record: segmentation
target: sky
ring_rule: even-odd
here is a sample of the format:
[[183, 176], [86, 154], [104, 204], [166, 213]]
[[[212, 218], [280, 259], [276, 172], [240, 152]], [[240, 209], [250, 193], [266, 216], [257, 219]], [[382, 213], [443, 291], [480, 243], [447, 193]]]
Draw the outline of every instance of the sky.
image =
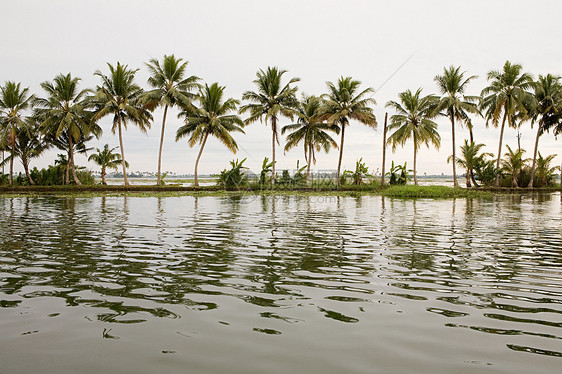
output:
[[[467, 74], [479, 76], [468, 85], [467, 94], [476, 95], [487, 85], [486, 76], [490, 70], [500, 70], [506, 60], [523, 65], [524, 71], [534, 74], [562, 74], [562, 30], [559, 26], [560, 1], [478, 0], [474, 1], [438, 0], [379, 1], [355, 0], [290, 0], [280, 1], [258, 0], [154, 1], [82, 0], [4, 1], [0, 6], [3, 34], [0, 51], [0, 82], [18, 81], [38, 96], [46, 95], [39, 85], [61, 73], [80, 77], [82, 88], [93, 87], [100, 83], [94, 72], [108, 73], [107, 62], [114, 64], [118, 61], [139, 70], [136, 77], [139, 85], [148, 89], [146, 62], [152, 58], [161, 59], [167, 53], [189, 61], [187, 74], [201, 77], [204, 83], [226, 85], [226, 96], [240, 99], [244, 91], [255, 90], [254, 79], [258, 70], [274, 65], [286, 70], [285, 78], [299, 77], [298, 87], [301, 93], [321, 95], [327, 91], [326, 82], [349, 76], [376, 90], [374, 111], [380, 126], [374, 130], [354, 121], [346, 131], [342, 167], [352, 169], [360, 157], [372, 171], [380, 170], [382, 157], [382, 126], [388, 100], [396, 100], [400, 91], [422, 89], [424, 94], [437, 93], [434, 77], [450, 65], [460, 66]], [[230, 160], [247, 158], [245, 165], [258, 173], [264, 156], [271, 158], [271, 128], [258, 122], [245, 127], [246, 135], [235, 133], [240, 149], [235, 156], [215, 139], [208, 140], [199, 167], [199, 174], [215, 173], [227, 167]], [[148, 135], [131, 125], [124, 134], [124, 150], [131, 171], [156, 171], [162, 111], [157, 109]], [[192, 174], [198, 147], [189, 148], [186, 138], [175, 143], [175, 132], [182, 123], [175, 108], [168, 113], [163, 154], [163, 170], [179, 174]], [[446, 161], [452, 150], [450, 122], [444, 117], [436, 120], [442, 140], [440, 150], [422, 148], [418, 155], [418, 174], [451, 174], [451, 165]], [[486, 128], [483, 118], [473, 118], [475, 141], [486, 145], [485, 151], [497, 154], [499, 128]], [[305, 161], [301, 146], [283, 154], [283, 142], [277, 149], [278, 169], [295, 169], [297, 160]], [[539, 149], [543, 155], [558, 153], [555, 163], [561, 163], [560, 141], [548, 133], [541, 137]], [[118, 137], [110, 132], [111, 120], [105, 119], [99, 122], [104, 131], [101, 138], [90, 143], [91, 147], [118, 146]], [[413, 146], [410, 142], [393, 153], [388, 149], [387, 161], [412, 164]], [[521, 128], [521, 147], [532, 157], [536, 128], [527, 123]], [[317, 154], [316, 170], [336, 169], [338, 152], [334, 150], [327, 154]], [[31, 163], [43, 168], [54, 161], [57, 151], [53, 150]], [[517, 147], [517, 129], [505, 129], [504, 144]], [[468, 136], [466, 129], [457, 126], [456, 141], [459, 147]], [[95, 170], [99, 167], [78, 155], [76, 163]], [[280, 125], [292, 123], [289, 119], [282, 119]]]

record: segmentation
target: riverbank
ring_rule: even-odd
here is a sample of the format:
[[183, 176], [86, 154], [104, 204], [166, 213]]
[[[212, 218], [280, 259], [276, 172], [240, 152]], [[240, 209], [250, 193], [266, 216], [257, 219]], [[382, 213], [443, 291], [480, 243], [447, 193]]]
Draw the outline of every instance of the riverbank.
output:
[[559, 187], [545, 188], [480, 188], [476, 189], [456, 188], [445, 186], [417, 186], [413, 185], [374, 187], [368, 185], [358, 186], [344, 186], [337, 188], [320, 188], [281, 186], [265, 189], [256, 188], [236, 189], [227, 189], [217, 186], [204, 186], [200, 187], [141, 185], [124, 186], [120, 185], [109, 185], [79, 186], [73, 185], [71, 186], [22, 186], [10, 187], [4, 186], [0, 187], [0, 196], [6, 197], [19, 196], [48, 195], [97, 196], [117, 195], [138, 196], [180, 196], [184, 195], [203, 196], [272, 195], [320, 195], [343, 196], [368, 195], [380, 195], [392, 197], [415, 198], [455, 198], [470, 197], [483, 198], [492, 196], [496, 194], [521, 194], [551, 192], [561, 191]]

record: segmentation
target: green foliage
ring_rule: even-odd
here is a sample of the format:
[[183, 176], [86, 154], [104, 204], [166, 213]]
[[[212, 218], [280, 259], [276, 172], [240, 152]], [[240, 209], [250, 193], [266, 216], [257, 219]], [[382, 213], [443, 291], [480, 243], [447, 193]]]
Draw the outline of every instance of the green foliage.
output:
[[496, 169], [494, 160], [488, 160], [484, 157], [479, 157], [474, 160], [474, 175], [475, 179], [479, 181], [482, 185], [490, 186], [495, 182], [496, 174], [502, 172]]
[[[32, 178], [38, 186], [43, 186], [64, 185], [65, 171], [66, 165], [57, 164], [59, 165], [50, 165], [46, 168], [39, 169], [33, 168], [30, 172]], [[80, 182], [84, 185], [95, 185], [95, 178], [91, 171], [77, 167], [77, 176]]]
[[219, 175], [218, 185], [228, 188], [239, 188], [247, 185], [248, 178], [245, 171], [245, 170], [249, 168], [242, 166], [246, 159], [245, 157], [242, 161], [234, 160], [230, 161], [231, 169], [224, 169]]
[[389, 185], [404, 185], [412, 178], [408, 175], [412, 170], [407, 168], [407, 164], [405, 161], [404, 165], [395, 165], [392, 160], [390, 171], [385, 175], [389, 177]]
[[491, 197], [492, 195], [490, 192], [478, 191], [467, 189], [455, 188], [444, 186], [426, 186], [407, 185], [403, 186], [389, 186], [381, 192], [385, 196], [403, 198], [444, 198], [467, 197]]
[[260, 173], [259, 182], [260, 186], [262, 186], [266, 184], [266, 179], [268, 174], [272, 172], [272, 169], [273, 163], [268, 161], [270, 160], [266, 157], [265, 157], [262, 163], [262, 169]]
[[355, 171], [345, 170], [342, 174], [340, 181], [340, 184], [346, 184], [349, 176], [351, 180], [353, 185], [362, 185], [364, 181], [362, 180], [365, 178], [372, 178], [373, 176], [368, 173], [368, 168], [364, 162], [363, 163], [361, 157], [356, 163]]
[[536, 161], [536, 168], [534, 182], [534, 186], [538, 187], [553, 186], [557, 171], [560, 171], [560, 166], [551, 167], [551, 163], [557, 154], [549, 155], [543, 158], [539, 151], [539, 156]]

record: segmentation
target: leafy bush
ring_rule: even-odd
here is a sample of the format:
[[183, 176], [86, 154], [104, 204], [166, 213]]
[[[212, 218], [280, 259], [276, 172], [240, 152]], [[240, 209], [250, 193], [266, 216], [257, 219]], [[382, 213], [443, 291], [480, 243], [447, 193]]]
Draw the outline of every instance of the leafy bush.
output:
[[392, 161], [390, 171], [385, 175], [389, 176], [389, 185], [405, 185], [410, 178], [409, 173], [413, 170], [407, 169], [407, 164], [405, 161], [404, 165], [394, 165], [394, 161]]
[[246, 158], [241, 161], [236, 160], [230, 161], [231, 168], [230, 170], [224, 169], [219, 175], [218, 185], [228, 188], [236, 188], [241, 187], [247, 185], [248, 178], [245, 171], [247, 168], [242, 165], [246, 160]]

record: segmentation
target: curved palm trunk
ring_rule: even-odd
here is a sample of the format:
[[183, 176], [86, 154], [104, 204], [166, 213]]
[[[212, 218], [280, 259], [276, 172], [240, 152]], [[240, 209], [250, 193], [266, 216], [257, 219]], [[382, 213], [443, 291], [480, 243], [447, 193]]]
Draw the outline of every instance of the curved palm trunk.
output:
[[165, 123], [167, 115], [168, 106], [166, 103], [164, 110], [163, 118], [162, 123], [161, 136], [159, 149], [158, 164], [157, 185], [161, 185], [162, 184], [161, 177], [161, 163], [163, 144], [165, 128]]
[[499, 141], [498, 154], [496, 163], [496, 167], [497, 171], [496, 172], [496, 176], [494, 184], [495, 187], [499, 187], [499, 172], [498, 172], [500, 167], [501, 153], [503, 137], [506, 119], [507, 117], [507, 112], [505, 112], [505, 107], [504, 110], [504, 115], [501, 128]]
[[70, 182], [70, 151], [68, 151], [67, 154], [67, 161], [66, 159], [67, 165], [66, 163], [65, 169], [64, 184], [69, 184]]
[[273, 131], [272, 138], [272, 169], [271, 184], [273, 185], [275, 178], [276, 173], [275, 169], [276, 165], [275, 154], [276, 136], [277, 132], [277, 119], [276, 117], [272, 117], [272, 133]]
[[471, 174], [470, 171], [467, 167], [466, 172], [466, 177], [465, 175], [466, 181], [466, 187], [469, 188], [471, 187], [471, 176], [470, 178]]
[[385, 115], [384, 124], [383, 139], [383, 143], [382, 164], [382, 168], [381, 185], [384, 186], [385, 182], [385, 171], [386, 151], [386, 146], [387, 126], [387, 120], [388, 114], [386, 111]]
[[195, 187], [199, 187], [198, 180], [198, 165], [205, 145], [209, 134], [207, 133], [205, 136], [201, 145], [201, 147], [197, 157], [195, 165], [194, 178], [194, 185]]
[[120, 147], [121, 155], [122, 167], [124, 180], [124, 184], [128, 186], [130, 185], [128, 181], [126, 169], [125, 159], [124, 152], [122, 136], [122, 134], [121, 117], [118, 117], [118, 131]]
[[457, 175], [456, 170], [456, 154], [455, 133], [455, 125], [454, 116], [452, 113], [450, 116], [452, 128], [452, 142], [453, 154], [452, 152], [453, 159], [452, 161], [453, 171], [454, 187], [458, 187]]
[[76, 172], [75, 166], [74, 159], [73, 145], [72, 138], [69, 133], [68, 139], [69, 141], [69, 161], [70, 165], [69, 165], [72, 169], [73, 178], [75, 182], [77, 185], [81, 185], [81, 183], [78, 178]]
[[538, 150], [538, 146], [542, 124], [542, 120], [541, 120], [538, 125], [537, 133], [535, 143], [533, 156], [533, 160], [531, 170], [530, 180], [528, 186], [530, 188], [532, 188], [534, 183], [534, 178], [536, 167], [536, 158]]
[[474, 174], [472, 170], [470, 170], [470, 174], [472, 183], [474, 186], [474, 187], [478, 188], [479, 186], [475, 179]]
[[29, 169], [29, 162], [26, 157], [22, 157], [22, 163], [28, 180], [30, 184], [31, 185], [35, 185], [35, 183], [30, 174]]
[[340, 150], [338, 163], [336, 179], [336, 183], [339, 187], [340, 183], [340, 174], [344, 145], [344, 137], [346, 121], [343, 121], [342, 124], [341, 133]]

